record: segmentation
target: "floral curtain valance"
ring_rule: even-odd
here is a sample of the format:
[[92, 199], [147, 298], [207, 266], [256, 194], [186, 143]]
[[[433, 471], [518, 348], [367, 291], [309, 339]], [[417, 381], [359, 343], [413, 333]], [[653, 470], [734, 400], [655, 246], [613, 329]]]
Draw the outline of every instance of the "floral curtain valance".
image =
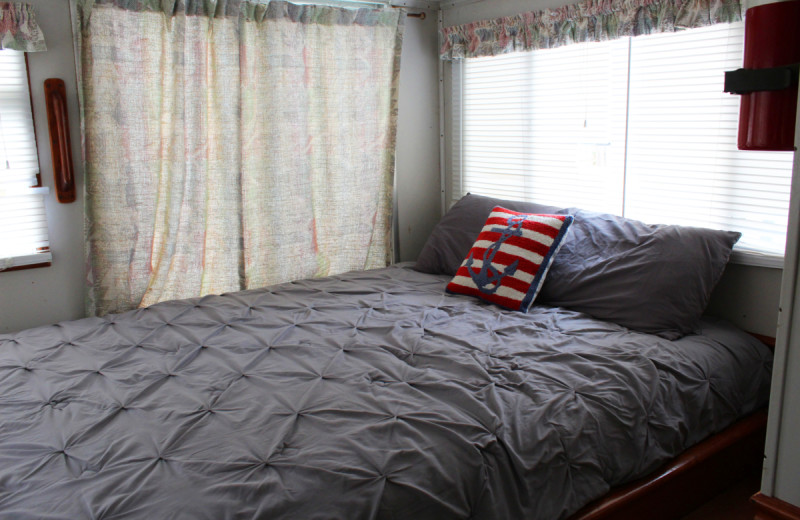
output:
[[24, 3], [0, 2], [0, 49], [9, 49], [28, 52], [38, 52], [47, 50], [43, 34], [36, 21], [33, 7]]
[[399, 14], [391, 9], [350, 9], [308, 4], [295, 4], [280, 0], [78, 0], [77, 4], [81, 14], [84, 28], [88, 27], [92, 11], [96, 7], [113, 7], [136, 12], [160, 12], [171, 17], [176, 15], [199, 16], [214, 18], [241, 17], [244, 21], [262, 22], [267, 19], [283, 19], [305, 24], [378, 26], [395, 25]]
[[739, 0], [585, 0], [576, 4], [506, 17], [443, 28], [440, 57], [447, 60], [472, 57], [489, 56], [513, 52], [558, 47], [566, 44], [609, 40], [627, 36], [632, 36], [705, 26], [717, 23], [727, 23], [741, 20], [741, 9]]

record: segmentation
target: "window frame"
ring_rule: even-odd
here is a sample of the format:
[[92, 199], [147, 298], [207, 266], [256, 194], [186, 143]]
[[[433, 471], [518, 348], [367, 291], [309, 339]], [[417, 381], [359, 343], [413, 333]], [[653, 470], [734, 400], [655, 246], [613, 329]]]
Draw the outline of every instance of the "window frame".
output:
[[[39, 150], [39, 138], [35, 122], [35, 115], [33, 99], [33, 91], [30, 76], [30, 66], [27, 52], [19, 51], [24, 53], [25, 76], [28, 86], [28, 100], [30, 111], [34, 143], [37, 153], [37, 162], [42, 163], [38, 160]], [[4, 268], [0, 267], [0, 273], [42, 268], [48, 267], [52, 266], [52, 254], [49, 245], [49, 223], [48, 226], [48, 246], [45, 248], [39, 248], [39, 252], [34, 254], [43, 254], [47, 257], [42, 261], [22, 264]], [[46, 190], [43, 194], [45, 197], [49, 192], [48, 187], [44, 186], [42, 180], [41, 167], [35, 175], [36, 183], [29, 188], [43, 188]], [[11, 259], [19, 258], [23, 258], [23, 256], [11, 257]]]
[[[460, 143], [455, 142], [456, 139], [463, 140], [464, 133], [463, 128], [459, 129], [453, 126], [464, 122], [461, 105], [464, 96], [462, 79], [460, 86], [454, 75], [460, 72], [463, 79], [464, 60], [448, 60], [443, 62], [442, 76], [443, 106], [445, 112], [442, 119], [444, 123], [443, 138], [443, 156], [442, 189], [443, 211], [450, 207], [458, 196], [464, 194], [458, 183], [463, 181], [463, 176], [459, 173], [463, 159], [463, 148]], [[730, 263], [780, 269], [784, 266], [784, 255], [748, 249], [741, 247], [734, 249]]]

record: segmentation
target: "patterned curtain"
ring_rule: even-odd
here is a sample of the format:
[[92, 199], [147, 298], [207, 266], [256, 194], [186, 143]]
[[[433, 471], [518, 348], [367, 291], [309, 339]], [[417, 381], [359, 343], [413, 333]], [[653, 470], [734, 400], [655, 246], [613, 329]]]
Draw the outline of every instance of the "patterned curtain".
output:
[[88, 0], [79, 2], [82, 116], [86, 170], [90, 293], [88, 309], [93, 314], [116, 312], [165, 300], [258, 287], [289, 280], [385, 266], [391, 258], [391, 214], [399, 60], [404, 16], [401, 10], [353, 10], [279, 2], [261, 3], [227, 0]]
[[0, 49], [8, 49], [29, 52], [38, 52], [47, 50], [43, 34], [36, 21], [34, 10], [30, 5], [23, 3], [0, 2]]
[[573, 43], [608, 40], [628, 36], [632, 36], [698, 27], [719, 23], [728, 23], [741, 20], [741, 9], [739, 0], [585, 0], [576, 4], [506, 17], [443, 28], [442, 33], [443, 46], [440, 50], [440, 57], [445, 60], [497, 55], [512, 52], [551, 48]]

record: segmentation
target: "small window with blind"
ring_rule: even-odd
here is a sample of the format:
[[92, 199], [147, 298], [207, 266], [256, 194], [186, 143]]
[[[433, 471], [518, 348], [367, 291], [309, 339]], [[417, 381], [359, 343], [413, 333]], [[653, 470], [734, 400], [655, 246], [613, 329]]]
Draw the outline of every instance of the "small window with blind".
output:
[[48, 265], [51, 260], [44, 201], [48, 188], [41, 186], [37, 150], [32, 117], [31, 102], [25, 53], [12, 50], [0, 50], [0, 271], [10, 269]]
[[465, 60], [453, 63], [453, 104], [451, 194], [454, 201], [467, 192], [612, 213], [651, 223], [677, 224], [741, 231], [743, 236], [736, 248], [754, 263], [779, 266], [785, 243], [793, 153], [740, 151], [736, 148], [739, 98], [723, 92], [724, 71], [742, 67], [744, 24], [732, 23], [682, 31]]

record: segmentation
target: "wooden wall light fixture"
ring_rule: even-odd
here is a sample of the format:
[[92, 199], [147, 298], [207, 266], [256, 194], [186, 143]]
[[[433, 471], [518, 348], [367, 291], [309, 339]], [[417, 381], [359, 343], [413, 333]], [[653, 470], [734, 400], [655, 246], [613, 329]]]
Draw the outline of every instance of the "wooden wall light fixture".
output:
[[44, 83], [50, 144], [57, 200], [62, 203], [69, 203], [76, 201], [76, 192], [70, 141], [66, 94], [64, 81], [56, 78], [49, 78]]

